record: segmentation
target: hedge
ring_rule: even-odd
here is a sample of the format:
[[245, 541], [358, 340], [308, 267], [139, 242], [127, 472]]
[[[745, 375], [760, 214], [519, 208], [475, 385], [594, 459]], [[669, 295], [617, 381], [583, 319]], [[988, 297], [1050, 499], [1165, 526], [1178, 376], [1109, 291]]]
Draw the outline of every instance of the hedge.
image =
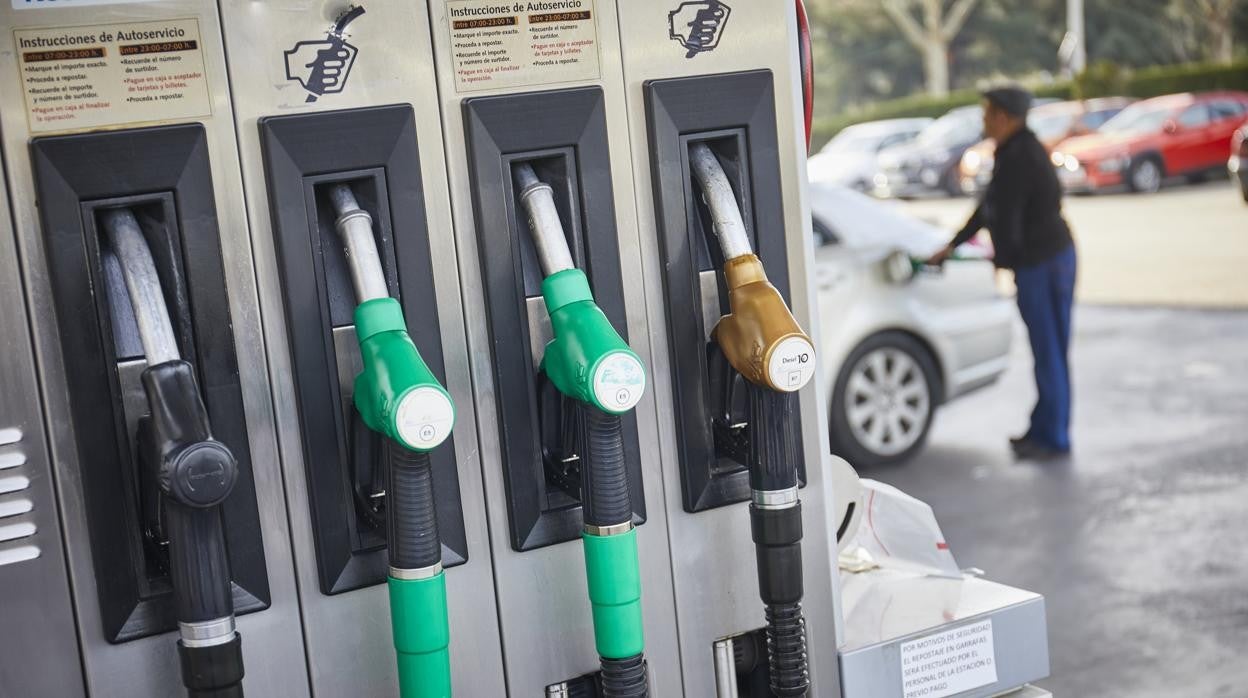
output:
[[[1229, 65], [1200, 63], [1163, 66], [1128, 71], [1112, 63], [1102, 62], [1092, 65], [1073, 82], [1060, 82], [1033, 89], [1036, 96], [1067, 100], [1080, 96], [1084, 98], [1120, 95], [1144, 98], [1180, 92], [1222, 89], [1248, 90], [1248, 60], [1242, 60]], [[958, 90], [945, 97], [918, 95], [876, 103], [866, 108], [815, 120], [812, 148], [817, 148], [845, 128], [853, 124], [883, 119], [915, 117], [938, 117], [954, 108], [979, 102], [979, 90]]]

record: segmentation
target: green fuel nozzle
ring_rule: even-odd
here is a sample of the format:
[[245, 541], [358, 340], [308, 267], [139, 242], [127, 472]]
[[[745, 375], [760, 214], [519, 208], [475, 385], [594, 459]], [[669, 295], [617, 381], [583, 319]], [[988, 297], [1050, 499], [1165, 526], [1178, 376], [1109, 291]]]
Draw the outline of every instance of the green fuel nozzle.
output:
[[543, 296], [552, 325], [553, 338], [546, 346], [541, 367], [560, 392], [611, 414], [623, 414], [635, 407], [644, 393], [646, 377], [641, 360], [626, 344], [594, 301], [585, 274], [578, 269], [570, 268], [548, 275], [542, 283]]
[[373, 233], [371, 215], [360, 208], [349, 186], [345, 183], [333, 185], [328, 192], [339, 216], [335, 224], [345, 246], [358, 302], [354, 317], [363, 366], [354, 386], [354, 403], [368, 427], [415, 451], [430, 451], [448, 438], [454, 423], [454, 407], [449, 395], [426, 364], [409, 336], [400, 304], [390, 296]]
[[581, 497], [584, 522], [583, 544], [596, 647], [601, 661], [600, 679], [604, 698], [643, 698], [648, 695], [644, 646], [640, 569], [620, 415], [634, 408], [644, 393], [646, 377], [642, 361], [628, 346], [593, 299], [587, 276], [575, 267], [554, 202], [552, 187], [539, 179], [529, 163], [513, 166], [519, 197], [524, 206], [543, 273], [542, 293], [552, 326], [553, 338], [545, 347], [541, 367], [553, 385], [572, 402], [576, 422], [582, 434]]
[[587, 277], [574, 264], [553, 199], [552, 188], [538, 178], [531, 165], [525, 163], [514, 166], [520, 199], [528, 213], [530, 228], [544, 276], [542, 291], [546, 307], [552, 323], [553, 338], [546, 346], [541, 367], [560, 392], [611, 414], [623, 414], [636, 406], [644, 392], [646, 379], [644, 366], [636, 353], [632, 351], [594, 301]]
[[388, 445], [387, 544], [390, 567], [388, 584], [394, 645], [396, 650], [400, 694], [402, 698], [450, 698], [452, 688], [449, 648], [450, 628], [438, 530], [432, 465], [429, 452], [449, 437], [456, 416], [450, 396], [426, 364], [409, 335], [399, 302], [390, 297], [373, 233], [371, 216], [360, 208], [348, 184], [331, 185], [329, 194], [338, 216], [336, 227], [344, 244], [359, 305], [353, 314], [363, 367], [355, 381], [353, 402], [367, 427], [391, 439]]

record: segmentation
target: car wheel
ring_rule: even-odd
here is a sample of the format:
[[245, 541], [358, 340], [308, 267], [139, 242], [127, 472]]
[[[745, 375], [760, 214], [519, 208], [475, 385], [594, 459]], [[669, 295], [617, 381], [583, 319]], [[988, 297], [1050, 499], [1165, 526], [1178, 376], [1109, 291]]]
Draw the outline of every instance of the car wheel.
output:
[[1128, 185], [1133, 192], [1140, 193], [1155, 193], [1161, 188], [1163, 173], [1160, 163], [1152, 156], [1139, 159], [1133, 163], [1128, 171], [1127, 178]]
[[834, 452], [856, 466], [886, 465], [905, 461], [916, 453], [925, 442], [940, 395], [940, 380], [935, 361], [926, 347], [913, 337], [901, 332], [889, 331], [872, 336], [857, 347], [843, 364], [834, 387], [830, 419], [830, 436]]
[[1241, 188], [1241, 194], [1244, 201], [1248, 204], [1248, 180], [1242, 180], [1240, 188]]
[[967, 194], [963, 189], [960, 177], [955, 166], [946, 172], [943, 178], [941, 187], [946, 195], [950, 197], [961, 197]]

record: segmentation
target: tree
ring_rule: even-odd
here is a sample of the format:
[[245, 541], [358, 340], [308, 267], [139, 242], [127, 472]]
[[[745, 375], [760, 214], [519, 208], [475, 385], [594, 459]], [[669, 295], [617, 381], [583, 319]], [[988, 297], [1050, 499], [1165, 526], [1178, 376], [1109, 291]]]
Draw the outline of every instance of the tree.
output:
[[1233, 26], [1232, 21], [1240, 0], [1195, 0], [1196, 10], [1202, 19], [1211, 44], [1209, 53], [1211, 58], [1219, 63], [1230, 64], [1234, 58]]
[[[884, 0], [882, 4], [883, 9], [898, 27], [907, 41], [921, 52], [928, 94], [939, 96], [948, 94], [950, 86], [949, 57], [949, 46], [961, 30], [979, 0], [955, 0], [946, 14], [943, 0]], [[920, 11], [921, 19], [913, 14], [916, 7]]]

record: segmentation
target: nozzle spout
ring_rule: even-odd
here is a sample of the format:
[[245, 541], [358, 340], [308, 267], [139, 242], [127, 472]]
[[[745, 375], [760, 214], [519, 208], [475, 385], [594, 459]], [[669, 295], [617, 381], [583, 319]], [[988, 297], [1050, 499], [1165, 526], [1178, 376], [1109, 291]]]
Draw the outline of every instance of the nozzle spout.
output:
[[725, 261], [752, 254], [752, 248], [737, 200], [730, 183], [718, 159], [705, 143], [696, 143], [690, 147], [689, 154], [691, 169], [702, 191], [704, 200], [711, 213], [714, 231], [724, 257]]
[[575, 267], [554, 200], [551, 186], [541, 181], [529, 162], [513, 165], [513, 173], [519, 192], [519, 197], [526, 211], [543, 276], [548, 276]]
[[370, 214], [361, 209], [349, 185], [345, 182], [332, 185], [329, 189], [330, 200], [338, 216], [335, 226], [343, 241], [358, 303], [390, 296], [373, 232], [373, 221]]
[[127, 290], [134, 312], [142, 345], [149, 367], [179, 359], [180, 355], [157, 271], [149, 248], [134, 214], [128, 207], [102, 211], [103, 224], [109, 244], [120, 265]]

